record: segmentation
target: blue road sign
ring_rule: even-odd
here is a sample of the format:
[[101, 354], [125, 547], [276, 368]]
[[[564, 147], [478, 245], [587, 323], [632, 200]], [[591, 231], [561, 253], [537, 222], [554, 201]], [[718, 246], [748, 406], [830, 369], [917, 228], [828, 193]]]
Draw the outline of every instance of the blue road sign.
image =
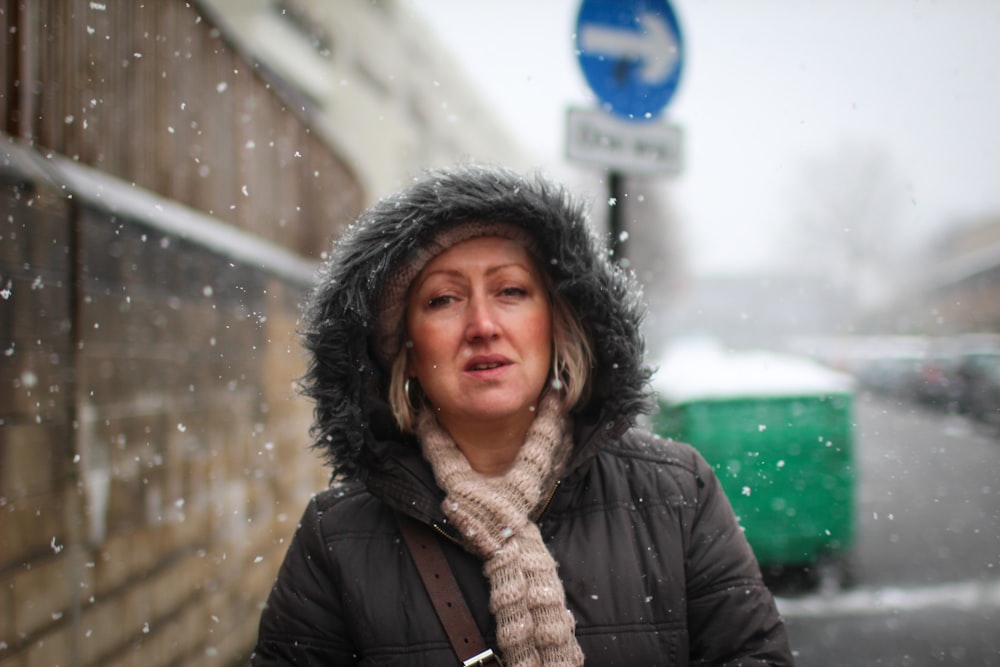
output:
[[683, 62], [683, 44], [678, 20], [668, 0], [583, 0], [578, 15], [576, 29], [576, 43], [578, 58], [586, 80], [606, 111], [630, 120], [648, 120], [658, 115], [670, 101], [679, 83]]

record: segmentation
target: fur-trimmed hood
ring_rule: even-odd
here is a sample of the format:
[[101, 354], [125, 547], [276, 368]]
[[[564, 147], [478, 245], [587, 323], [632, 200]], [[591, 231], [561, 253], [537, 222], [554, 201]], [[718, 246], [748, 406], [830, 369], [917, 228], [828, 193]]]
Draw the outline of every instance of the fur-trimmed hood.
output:
[[[311, 359], [301, 389], [315, 402], [314, 443], [340, 478], [363, 478], [371, 465], [371, 450], [384, 440], [405, 441], [394, 425], [387, 401], [389, 370], [377, 362], [374, 342], [380, 295], [391, 273], [438, 232], [460, 222], [476, 220], [510, 224], [526, 229], [537, 241], [543, 264], [556, 290], [573, 306], [590, 338], [595, 359], [589, 402], [574, 412], [576, 429], [619, 435], [649, 406], [649, 369], [644, 366], [640, 325], [644, 312], [641, 290], [631, 274], [612, 266], [602, 245], [589, 227], [583, 207], [562, 188], [539, 177], [524, 177], [508, 170], [471, 166], [431, 172], [402, 192], [382, 200], [366, 212], [338, 240], [307, 303], [303, 319], [303, 340]], [[592, 454], [605, 438], [577, 439], [576, 462]]]

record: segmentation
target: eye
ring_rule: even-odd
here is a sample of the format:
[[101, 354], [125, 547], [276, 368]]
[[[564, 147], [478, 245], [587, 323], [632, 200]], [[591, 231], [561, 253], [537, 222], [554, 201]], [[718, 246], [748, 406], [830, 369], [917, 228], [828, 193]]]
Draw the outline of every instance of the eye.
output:
[[503, 288], [500, 292], [501, 296], [507, 296], [512, 297], [523, 296], [527, 295], [527, 290], [521, 287], [515, 286], [510, 286]]
[[440, 295], [432, 297], [427, 300], [427, 307], [431, 309], [435, 309], [443, 307], [455, 301], [455, 297], [451, 295]]

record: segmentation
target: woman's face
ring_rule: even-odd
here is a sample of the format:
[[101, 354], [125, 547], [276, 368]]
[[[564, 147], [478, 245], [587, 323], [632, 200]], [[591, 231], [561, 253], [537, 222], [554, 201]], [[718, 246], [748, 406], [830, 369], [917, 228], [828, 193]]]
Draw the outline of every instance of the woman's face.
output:
[[406, 323], [410, 344], [408, 374], [417, 380], [444, 427], [509, 420], [530, 422], [534, 415], [533, 409], [548, 379], [552, 350], [552, 321], [548, 296], [537, 267], [527, 251], [517, 243], [498, 237], [482, 237], [456, 244], [430, 261], [415, 280], [408, 295]]

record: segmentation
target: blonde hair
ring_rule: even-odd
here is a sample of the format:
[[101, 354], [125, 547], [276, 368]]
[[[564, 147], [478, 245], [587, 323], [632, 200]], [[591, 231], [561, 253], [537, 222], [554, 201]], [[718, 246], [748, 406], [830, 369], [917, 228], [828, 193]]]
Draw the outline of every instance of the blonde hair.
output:
[[[552, 313], [553, 369], [549, 382], [550, 388], [562, 392], [562, 407], [567, 413], [589, 400], [591, 370], [593, 362], [593, 353], [591, 343], [579, 319], [566, 299], [553, 288], [550, 277], [542, 271], [550, 300]], [[400, 429], [405, 433], [413, 433], [417, 414], [427, 404], [421, 391], [414, 399], [407, 374], [409, 344], [408, 340], [400, 348], [391, 365], [388, 398], [391, 410]]]

